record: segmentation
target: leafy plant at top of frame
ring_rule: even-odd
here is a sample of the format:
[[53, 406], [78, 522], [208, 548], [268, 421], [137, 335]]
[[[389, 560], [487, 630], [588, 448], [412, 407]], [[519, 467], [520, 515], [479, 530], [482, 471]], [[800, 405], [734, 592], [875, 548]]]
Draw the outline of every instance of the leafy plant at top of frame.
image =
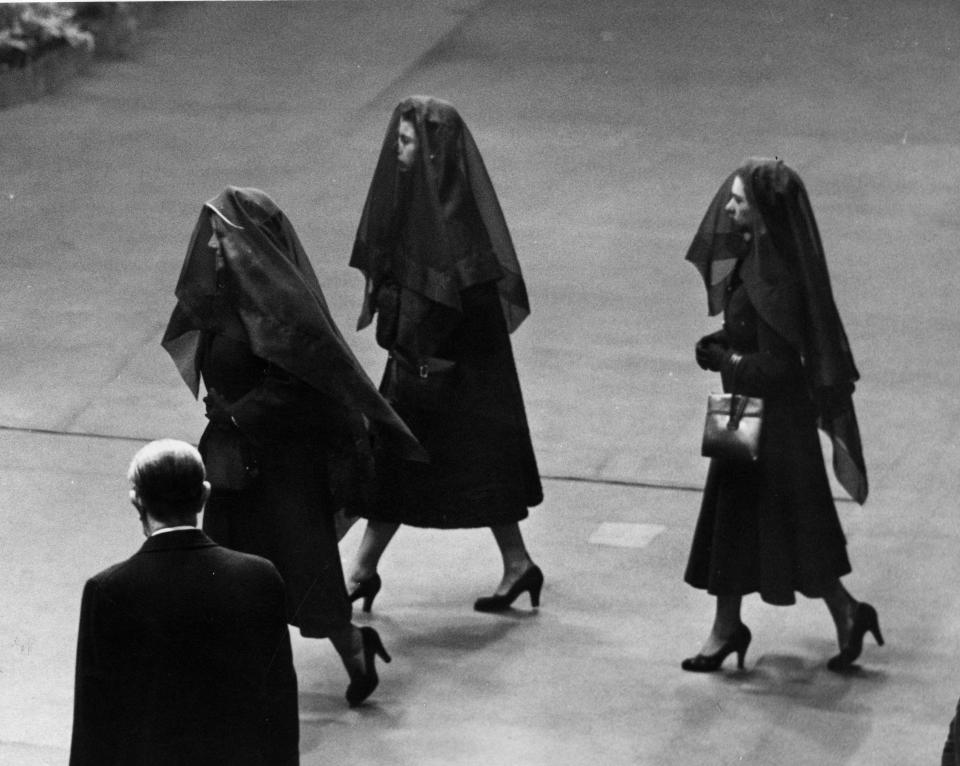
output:
[[92, 50], [94, 45], [93, 35], [79, 26], [74, 19], [74, 10], [66, 5], [57, 3], [0, 4], [0, 69], [21, 68], [50, 50], [67, 46]]

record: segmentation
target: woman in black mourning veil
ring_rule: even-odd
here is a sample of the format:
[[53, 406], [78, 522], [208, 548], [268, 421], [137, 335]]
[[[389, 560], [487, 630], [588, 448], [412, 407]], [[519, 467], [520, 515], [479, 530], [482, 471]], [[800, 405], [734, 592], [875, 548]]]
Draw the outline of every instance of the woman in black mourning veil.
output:
[[827, 664], [835, 672], [849, 668], [861, 652], [866, 631], [883, 644], [875, 609], [854, 599], [839, 580], [851, 570], [817, 432], [819, 426], [832, 440], [834, 473], [842, 486], [861, 505], [867, 498], [867, 479], [852, 397], [858, 374], [832, 294], [823, 248], [807, 194], [800, 177], [780, 160], [750, 160], [725, 180], [710, 206], [686, 257], [700, 270], [707, 288], [710, 315], [724, 312], [724, 329], [700, 339], [695, 348], [699, 367], [721, 373], [724, 390], [764, 398], [765, 408], [759, 461], [748, 464], [712, 459], [685, 576], [686, 582], [717, 597], [714, 625], [699, 654], [682, 662], [684, 670], [705, 672], [717, 670], [728, 655], [736, 651], [741, 668], [751, 634], [740, 618], [741, 596], [758, 591], [765, 603], [793, 605], [796, 593], [824, 600], [835, 623], [840, 651]]
[[367, 514], [368, 522], [349, 576], [352, 600], [363, 598], [368, 611], [381, 583], [377, 570], [379, 559], [400, 524], [437, 528], [491, 528], [502, 555], [505, 574], [493, 595], [476, 600], [477, 611], [506, 610], [521, 593], [529, 592], [533, 607], [538, 605], [543, 576], [526, 550], [519, 523], [543, 497], [509, 336], [529, 313], [526, 290], [503, 214], [474, 140], [454, 106], [432, 97], [410, 97], [394, 108], [357, 232], [350, 265], [365, 273], [366, 287], [358, 329], [366, 328], [377, 315], [376, 340], [389, 354], [381, 390], [429, 453], [430, 463], [415, 463], [390, 454], [377, 455], [378, 499]]
[[353, 513], [363, 501], [364, 480], [370, 483], [371, 448], [368, 427], [376, 429], [381, 449], [420, 459], [426, 458], [413, 436], [377, 391], [345, 343], [330, 314], [314, 271], [290, 222], [269, 196], [256, 189], [229, 187], [204, 205], [194, 231], [176, 289], [177, 302], [162, 342], [196, 397], [201, 377], [206, 388], [206, 414], [210, 421], [199, 443], [213, 488], [203, 517], [203, 529], [220, 545], [265, 557], [275, 564], [286, 584], [288, 621], [306, 637], [329, 638], [342, 658], [351, 680], [346, 696], [351, 705], [360, 704], [377, 686], [375, 655], [389, 659], [375, 630], [353, 626], [334, 528], [334, 510], [347, 506]]

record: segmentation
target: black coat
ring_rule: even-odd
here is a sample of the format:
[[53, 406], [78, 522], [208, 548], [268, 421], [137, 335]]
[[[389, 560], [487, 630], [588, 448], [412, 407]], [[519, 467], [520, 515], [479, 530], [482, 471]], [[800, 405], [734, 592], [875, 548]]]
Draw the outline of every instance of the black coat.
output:
[[[439, 528], [494, 527], [521, 521], [543, 496], [509, 336], [531, 312], [525, 284], [503, 212], [479, 151], [461, 115], [449, 102], [429, 96], [411, 96], [398, 104], [390, 120], [358, 228], [350, 263], [364, 273], [367, 283], [358, 328], [363, 329], [377, 314], [377, 343], [391, 354], [380, 389], [428, 453], [430, 462], [415, 462], [382, 449], [377, 456], [378, 502], [360, 513], [373, 520]], [[397, 131], [402, 119], [413, 124], [418, 148], [409, 167], [401, 170], [397, 153]]]
[[199, 530], [183, 530], [151, 536], [134, 556], [101, 572], [86, 582], [82, 601], [78, 639], [71, 766], [149, 765], [180, 766], [299, 764], [297, 686], [285, 616], [283, 581], [269, 561], [219, 547]]
[[435, 344], [436, 357], [455, 363], [452, 370], [440, 376], [439, 384], [433, 391], [410, 365], [391, 357], [380, 390], [412, 430], [431, 458], [429, 464], [404, 460], [392, 453], [379, 453], [377, 463], [379, 502], [365, 514], [374, 519], [423, 527], [448, 528], [478, 528], [514, 523], [528, 517], [528, 508], [538, 505], [544, 498], [511, 345], [496, 285], [490, 282], [470, 287], [461, 294], [463, 311], [459, 313], [435, 306], [429, 318], [436, 320], [436, 327], [421, 327]]
[[[252, 354], [248, 347], [220, 334], [212, 335], [201, 365], [204, 384], [219, 391], [230, 403], [229, 409], [256, 460], [259, 475], [242, 491], [222, 491], [215, 483], [203, 517], [203, 531], [220, 545], [266, 558], [276, 566], [285, 583], [287, 622], [298, 627], [305, 637], [326, 637], [350, 625], [351, 607], [346, 591], [333, 519], [335, 507], [329, 478], [339, 464], [332, 457], [351, 454], [350, 447], [338, 447], [339, 442], [350, 445], [351, 433], [346, 418], [351, 414], [318, 391]], [[211, 422], [199, 446], [208, 466], [212, 455], [206, 436], [218, 426]], [[350, 472], [338, 485], [351, 485]]]
[[721, 371], [725, 390], [764, 398], [765, 407], [758, 463], [743, 464], [714, 458], [711, 462], [685, 577], [687, 583], [716, 595], [739, 595], [756, 592], [768, 603], [784, 605], [795, 603], [795, 591], [810, 597], [822, 597], [840, 577], [851, 571], [845, 540], [831, 492], [817, 430], [817, 413], [806, 387], [800, 354], [757, 315], [742, 284], [731, 290], [725, 311], [724, 330], [702, 340], [743, 355], [738, 367], [728, 358]]

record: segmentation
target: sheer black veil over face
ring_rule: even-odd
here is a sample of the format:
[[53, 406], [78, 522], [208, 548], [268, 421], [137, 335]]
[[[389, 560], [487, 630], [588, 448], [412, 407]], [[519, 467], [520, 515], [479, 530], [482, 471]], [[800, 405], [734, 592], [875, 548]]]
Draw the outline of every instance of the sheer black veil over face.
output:
[[[162, 342], [195, 397], [199, 392], [201, 337], [203, 332], [222, 333], [248, 345], [254, 354], [299, 379], [347, 409], [380, 425], [386, 438], [407, 454], [423, 457], [422, 449], [409, 430], [376, 389], [346, 343], [332, 317], [311, 264], [291, 223], [270, 197], [258, 189], [229, 187], [203, 206], [193, 232], [175, 292], [177, 301]], [[219, 251], [209, 246], [214, 218], [217, 222]]]
[[[368, 326], [376, 310], [376, 294], [381, 284], [391, 280], [424, 300], [459, 311], [461, 291], [477, 283], [496, 280], [509, 331], [514, 331], [530, 312], [526, 289], [507, 225], [481, 156], [471, 134], [457, 110], [446, 101], [428, 96], [412, 96], [399, 103], [391, 116], [356, 235], [350, 265], [364, 272], [367, 290], [357, 329]], [[410, 168], [401, 173], [396, 153], [399, 121], [408, 120], [415, 129], [418, 148]]]
[[[838, 480], [856, 501], [863, 503], [868, 493], [865, 467], [852, 397], [855, 382], [860, 379], [834, 299], [822, 243], [806, 189], [799, 175], [780, 160], [752, 159], [728, 176], [711, 202], [686, 256], [699, 269], [707, 289], [709, 314], [716, 314], [723, 310], [723, 295], [736, 265], [751, 302], [763, 320], [797, 350], [802, 360], [811, 397], [817, 405], [820, 427], [830, 435], [834, 446], [834, 467]], [[737, 176], [743, 180], [745, 195], [753, 210], [747, 232], [735, 225], [724, 208], [730, 198], [731, 185]]]

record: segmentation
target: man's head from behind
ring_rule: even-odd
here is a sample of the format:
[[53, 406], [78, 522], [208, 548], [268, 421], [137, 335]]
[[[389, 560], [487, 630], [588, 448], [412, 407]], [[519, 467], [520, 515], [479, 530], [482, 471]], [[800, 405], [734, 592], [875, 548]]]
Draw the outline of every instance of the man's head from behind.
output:
[[185, 442], [171, 439], [163, 439], [149, 443], [138, 451], [131, 461], [127, 476], [131, 484], [130, 499], [139, 512], [147, 535], [160, 526], [196, 525], [196, 517], [202, 509], [210, 490], [210, 485], [205, 480], [205, 471], [202, 459], [197, 449]]

